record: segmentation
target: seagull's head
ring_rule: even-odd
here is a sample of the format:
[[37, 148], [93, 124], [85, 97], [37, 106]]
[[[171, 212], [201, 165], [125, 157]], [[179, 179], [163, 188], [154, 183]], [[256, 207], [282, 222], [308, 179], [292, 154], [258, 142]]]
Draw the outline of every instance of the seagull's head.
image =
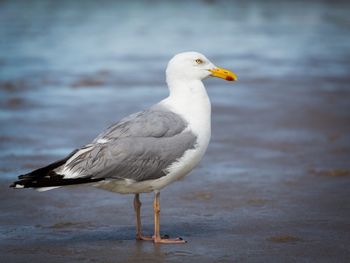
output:
[[167, 80], [168, 82], [174, 79], [187, 81], [194, 80], [202, 80], [211, 76], [221, 78], [229, 81], [233, 81], [237, 80], [236, 74], [226, 69], [220, 68], [216, 66], [208, 59], [204, 55], [197, 52], [185, 52], [175, 55], [169, 62], [166, 71]]

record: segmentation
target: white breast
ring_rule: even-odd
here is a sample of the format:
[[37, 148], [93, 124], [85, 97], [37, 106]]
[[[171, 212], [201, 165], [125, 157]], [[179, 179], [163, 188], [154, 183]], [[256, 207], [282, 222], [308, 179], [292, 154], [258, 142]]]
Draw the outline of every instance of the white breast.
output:
[[166, 169], [169, 173], [169, 174], [159, 179], [155, 180], [151, 183], [154, 190], [159, 190], [173, 181], [178, 180], [186, 175], [199, 163], [207, 149], [210, 140], [211, 132], [211, 106], [209, 98], [202, 82], [198, 80], [198, 82], [193, 83], [190, 89], [183, 89], [182, 93], [171, 96], [161, 102], [161, 104], [176, 113], [182, 116], [189, 124], [188, 129], [197, 136], [197, 141], [194, 149], [191, 149], [185, 152], [183, 156], [176, 162]]

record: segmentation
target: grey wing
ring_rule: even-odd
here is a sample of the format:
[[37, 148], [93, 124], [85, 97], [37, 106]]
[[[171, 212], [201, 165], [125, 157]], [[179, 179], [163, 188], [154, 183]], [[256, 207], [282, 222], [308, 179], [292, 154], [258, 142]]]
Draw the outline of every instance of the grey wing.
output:
[[111, 126], [105, 131], [98, 136], [92, 143], [96, 143], [102, 139], [102, 141], [106, 140], [119, 138], [126, 137], [167, 137], [175, 135], [181, 132], [188, 126], [187, 122], [178, 115], [160, 106], [154, 106], [150, 109], [142, 112], [135, 113], [123, 119], [119, 122]]
[[63, 174], [69, 178], [85, 177], [98, 178], [131, 179], [136, 181], [140, 181], [159, 178], [167, 174], [166, 168], [171, 164], [177, 161], [186, 151], [195, 147], [197, 137], [191, 132], [186, 130], [187, 124], [181, 117], [172, 112], [161, 109], [151, 109], [146, 111], [132, 115], [109, 128], [95, 139], [91, 144], [87, 145], [81, 149], [68, 160], [65, 165], [55, 171]]

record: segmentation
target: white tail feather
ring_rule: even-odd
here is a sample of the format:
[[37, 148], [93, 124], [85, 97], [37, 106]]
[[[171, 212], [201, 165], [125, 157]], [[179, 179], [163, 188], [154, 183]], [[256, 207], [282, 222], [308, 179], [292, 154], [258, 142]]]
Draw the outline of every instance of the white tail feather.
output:
[[60, 187], [61, 186], [56, 186], [54, 187], [43, 187], [37, 188], [35, 189], [39, 192], [42, 192], [52, 190]]

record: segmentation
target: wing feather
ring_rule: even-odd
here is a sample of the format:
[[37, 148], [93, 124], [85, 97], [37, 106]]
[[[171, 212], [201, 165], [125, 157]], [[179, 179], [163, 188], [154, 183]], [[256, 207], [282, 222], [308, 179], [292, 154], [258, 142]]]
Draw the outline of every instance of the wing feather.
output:
[[102, 178], [125, 179], [131, 179], [136, 181], [140, 181], [159, 178], [166, 175], [166, 168], [181, 157], [187, 150], [195, 147], [196, 141], [196, 136], [186, 129], [188, 124], [179, 116], [172, 112], [163, 110], [148, 110], [130, 116], [117, 123], [110, 127], [96, 138], [91, 144], [87, 145], [75, 154], [61, 167], [55, 170], [56, 173], [62, 174], [67, 178], [82, 178], [87, 177], [97, 179]]

